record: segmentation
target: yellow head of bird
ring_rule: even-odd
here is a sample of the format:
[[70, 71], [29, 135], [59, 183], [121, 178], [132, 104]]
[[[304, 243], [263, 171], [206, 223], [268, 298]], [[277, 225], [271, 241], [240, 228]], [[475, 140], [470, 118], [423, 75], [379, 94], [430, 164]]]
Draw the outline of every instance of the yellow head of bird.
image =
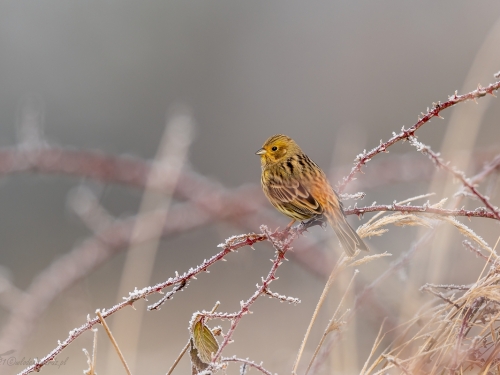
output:
[[281, 162], [289, 157], [301, 152], [300, 148], [294, 140], [287, 136], [281, 134], [277, 134], [267, 139], [262, 148], [255, 153], [261, 157], [261, 162], [262, 166], [266, 166]]

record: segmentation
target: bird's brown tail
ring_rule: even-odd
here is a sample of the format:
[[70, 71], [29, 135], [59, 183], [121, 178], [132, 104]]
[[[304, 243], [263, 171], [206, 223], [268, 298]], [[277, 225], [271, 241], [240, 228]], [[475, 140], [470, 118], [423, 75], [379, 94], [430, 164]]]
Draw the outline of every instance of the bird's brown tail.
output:
[[332, 215], [327, 215], [328, 221], [330, 225], [334, 230], [344, 250], [348, 256], [352, 257], [357, 249], [368, 251], [369, 249], [353, 228], [349, 225], [343, 212], [338, 209], [334, 209]]

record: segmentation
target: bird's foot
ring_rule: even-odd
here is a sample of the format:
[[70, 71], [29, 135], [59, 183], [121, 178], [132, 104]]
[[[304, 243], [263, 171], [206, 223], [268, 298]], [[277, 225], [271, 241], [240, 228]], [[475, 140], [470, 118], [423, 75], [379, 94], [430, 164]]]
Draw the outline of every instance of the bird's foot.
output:
[[316, 216], [304, 221], [302, 221], [301, 224], [304, 229], [304, 231], [307, 231], [307, 229], [313, 226], [319, 225], [325, 228], [327, 224], [325, 219], [324, 216]]

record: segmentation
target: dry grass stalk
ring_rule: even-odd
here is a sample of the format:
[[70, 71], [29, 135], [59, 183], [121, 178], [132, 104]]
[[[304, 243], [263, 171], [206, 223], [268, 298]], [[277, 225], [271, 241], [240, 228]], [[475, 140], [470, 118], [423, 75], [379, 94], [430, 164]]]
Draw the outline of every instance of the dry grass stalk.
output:
[[105, 330], [114, 348], [120, 359], [125, 370], [128, 375], [131, 375], [131, 372], [124, 357], [122, 352], [119, 347], [115, 339], [104, 318], [99, 310], [97, 310], [96, 313], [98, 315], [99, 319]]
[[[404, 335], [395, 341], [403, 343], [394, 345], [391, 350], [380, 355], [367, 371], [367, 362], [362, 370], [362, 374], [372, 374], [377, 367], [384, 364], [382, 373], [389, 368], [396, 368], [404, 374], [414, 373], [414, 369], [422, 367], [420, 363], [418, 366], [413, 363], [420, 360], [424, 364], [428, 359], [424, 353], [442, 356], [441, 350], [450, 349], [451, 345], [446, 342], [440, 344], [439, 340], [433, 338], [428, 340], [422, 347], [428, 349], [424, 350], [413, 344], [424, 337], [428, 337], [429, 333], [423, 328], [417, 331], [411, 339], [405, 341], [406, 336], [426, 317], [430, 317], [427, 326], [439, 325], [433, 330], [444, 332], [439, 337], [447, 333], [447, 340], [450, 340], [450, 329], [454, 328], [456, 324], [449, 325], [449, 318], [444, 326], [437, 318], [451, 308], [461, 311], [466, 304], [462, 299], [454, 301], [454, 295], [448, 296], [442, 293], [436, 293], [431, 287], [425, 289], [447, 303], [438, 309], [428, 306], [422, 309], [415, 319], [408, 322], [404, 330]], [[375, 216], [357, 230], [361, 237], [382, 235], [388, 231], [387, 226], [391, 224], [397, 226], [422, 226], [430, 229], [435, 227], [438, 222], [448, 222], [458, 229], [460, 233], [478, 244], [490, 253], [490, 258], [495, 260], [499, 257], [480, 236], [455, 218], [425, 213], [410, 213], [398, 212], [391, 214], [385, 214], [381, 212]], [[500, 293], [496, 284], [500, 279], [500, 264], [498, 264], [499, 272], [497, 277], [488, 279], [491, 285], [482, 287], [476, 296], [474, 288], [469, 289], [449, 287], [454, 292], [458, 290], [465, 291], [464, 295], [470, 301], [479, 301], [488, 300], [500, 304]], [[331, 275], [336, 275], [347, 266], [358, 265], [365, 262], [365, 258], [355, 261], [347, 262], [340, 257], [338, 264], [340, 269], [335, 268]], [[333, 280], [331, 276], [320, 299], [307, 332], [306, 337], [328, 290]], [[324, 344], [326, 336], [331, 330], [327, 329], [313, 355], [313, 360], [318, 354], [320, 347]], [[411, 353], [419, 352], [413, 357], [402, 360], [399, 355], [406, 352]], [[402, 204], [430, 196], [424, 195], [407, 199], [406, 201], [397, 203]], [[446, 198], [428, 207], [440, 208], [445, 204]], [[377, 347], [381, 344], [378, 338], [373, 347]], [[341, 325], [337, 324], [335, 329], [339, 330]], [[421, 374], [426, 373], [427, 367]], [[409, 365], [410, 359], [414, 361]], [[375, 349], [372, 349], [371, 357]], [[387, 253], [377, 255], [382, 256]], [[375, 257], [371, 256], [371, 260]]]
[[93, 329], [92, 330], [94, 334], [93, 337], [93, 342], [92, 357], [85, 348], [82, 349], [87, 358], [87, 363], [89, 367], [88, 369], [83, 371], [85, 375], [95, 375], [96, 373], [95, 369], [96, 365], [97, 347], [97, 332], [98, 332], [97, 328]]
[[[389, 373], [414, 374], [500, 374], [500, 359], [498, 355], [500, 350], [500, 265], [498, 260], [487, 270], [488, 260], [483, 268], [488, 271], [469, 287], [450, 285], [424, 286], [423, 290], [431, 292], [446, 303], [433, 306], [426, 306], [412, 319], [398, 329], [404, 328], [397, 341], [396, 340], [377, 357], [363, 375], [385, 373], [390, 369], [394, 369]], [[436, 287], [446, 289], [446, 292], [435, 293]], [[380, 345], [378, 337], [374, 347]], [[492, 250], [490, 258], [495, 256]]]
[[307, 375], [309, 372], [314, 361], [316, 357], [328, 334], [334, 331], [340, 330], [342, 325], [344, 324], [343, 319], [342, 321], [343, 316], [339, 317], [337, 316], [341, 307], [343, 304], [346, 297], [347, 293], [350, 289], [354, 280], [354, 279], [359, 272], [360, 271], [356, 270], [355, 271], [349, 282], [349, 283], [339, 303], [337, 308], [329, 322], [321, 338], [309, 363], [305, 373]]
[[[356, 267], [382, 257], [390, 256], [392, 255], [386, 252], [381, 254], [367, 255], [360, 259], [356, 260], [356, 256], [360, 254], [359, 249], [354, 256], [355, 257], [350, 258], [343, 254], [340, 257], [334, 267], [318, 301], [300, 347], [291, 373], [296, 374], [299, 363], [312, 328], [317, 318], [319, 311], [323, 305], [330, 289], [334, 281], [342, 271], [349, 267]], [[341, 305], [354, 278], [353, 276], [333, 316], [308, 366], [306, 373], [307, 374], [325, 339], [328, 333], [332, 332], [331, 325], [338, 321], [335, 319]], [[340, 328], [341, 324], [337, 324], [337, 328]], [[363, 239], [364, 235], [358, 232]]]

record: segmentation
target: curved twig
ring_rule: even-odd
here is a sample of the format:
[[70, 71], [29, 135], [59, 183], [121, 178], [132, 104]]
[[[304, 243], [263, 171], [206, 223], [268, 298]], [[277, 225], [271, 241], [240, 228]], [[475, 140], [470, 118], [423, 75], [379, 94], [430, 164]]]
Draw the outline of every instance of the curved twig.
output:
[[357, 156], [355, 160], [356, 163], [347, 177], [344, 177], [342, 181], [338, 186], [338, 192], [342, 194], [347, 184], [353, 180], [355, 174], [361, 171], [362, 166], [372, 159], [376, 155], [383, 152], [387, 152], [387, 148], [400, 141], [405, 140], [412, 136], [414, 136], [416, 131], [423, 125], [435, 117], [441, 118], [440, 113], [443, 110], [465, 101], [472, 100], [483, 97], [487, 94], [495, 95], [492, 93], [500, 88], [500, 80], [484, 88], [479, 85], [477, 89], [461, 96], [456, 93], [449, 97], [447, 101], [443, 103], [433, 103], [432, 109], [428, 109], [426, 113], [422, 113], [422, 117], [418, 119], [417, 123], [407, 129], [402, 128], [401, 132], [399, 134], [393, 133], [393, 137], [385, 142], [380, 141], [380, 145], [367, 152], [365, 151]]

